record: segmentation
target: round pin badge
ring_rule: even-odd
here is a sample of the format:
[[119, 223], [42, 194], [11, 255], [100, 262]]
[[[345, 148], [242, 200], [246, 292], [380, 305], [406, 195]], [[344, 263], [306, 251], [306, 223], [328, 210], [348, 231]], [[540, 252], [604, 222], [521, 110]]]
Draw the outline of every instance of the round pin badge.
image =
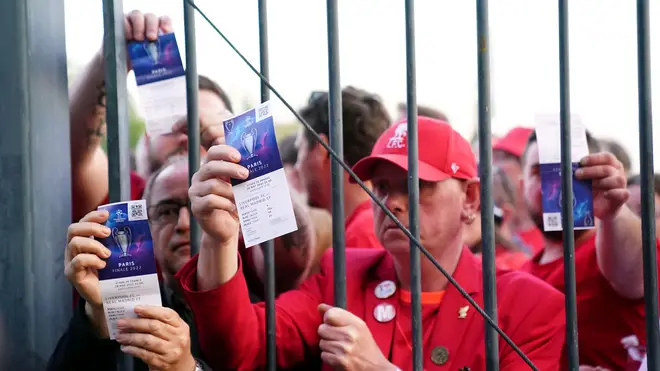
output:
[[376, 306], [373, 313], [376, 320], [379, 322], [383, 323], [391, 321], [396, 315], [396, 311], [393, 305], [387, 303], [383, 303]]
[[396, 285], [393, 281], [389, 280], [385, 280], [376, 286], [375, 291], [375, 296], [380, 299], [386, 299], [392, 296], [396, 291]]
[[434, 347], [431, 354], [431, 361], [437, 365], [443, 365], [447, 362], [449, 355], [449, 353], [446, 347], [442, 346], [438, 346]]

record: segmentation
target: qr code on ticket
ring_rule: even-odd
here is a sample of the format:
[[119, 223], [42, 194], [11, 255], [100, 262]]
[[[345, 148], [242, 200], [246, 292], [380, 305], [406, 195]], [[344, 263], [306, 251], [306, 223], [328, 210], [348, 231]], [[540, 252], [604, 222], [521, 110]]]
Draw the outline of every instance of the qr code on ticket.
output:
[[131, 204], [130, 205], [130, 216], [131, 220], [141, 219], [145, 219], [146, 218], [146, 214], [144, 208], [144, 204], [142, 203], [133, 203]]
[[560, 230], [562, 229], [561, 220], [561, 214], [559, 213], [546, 213], [542, 216], [544, 216], [544, 226], [546, 231], [555, 231]]

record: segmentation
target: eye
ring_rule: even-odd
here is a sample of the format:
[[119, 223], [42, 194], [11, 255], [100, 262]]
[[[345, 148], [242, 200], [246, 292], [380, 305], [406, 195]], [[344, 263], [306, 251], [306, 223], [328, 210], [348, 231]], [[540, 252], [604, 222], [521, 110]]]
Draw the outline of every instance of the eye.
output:
[[374, 188], [374, 192], [379, 195], [381, 195], [386, 194], [389, 189], [389, 185], [383, 180], [376, 180], [373, 184]]

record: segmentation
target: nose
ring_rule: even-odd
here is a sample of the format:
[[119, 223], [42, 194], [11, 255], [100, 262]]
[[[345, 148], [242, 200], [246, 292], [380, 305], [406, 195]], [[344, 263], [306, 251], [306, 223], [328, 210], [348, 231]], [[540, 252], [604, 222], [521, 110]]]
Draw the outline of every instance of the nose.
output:
[[406, 211], [408, 203], [408, 194], [401, 192], [390, 192], [384, 196], [382, 200], [384, 204], [392, 213], [396, 215]]
[[177, 221], [176, 228], [176, 232], [179, 233], [184, 233], [190, 230], [190, 216], [189, 211], [187, 206], [185, 206], [180, 209]]

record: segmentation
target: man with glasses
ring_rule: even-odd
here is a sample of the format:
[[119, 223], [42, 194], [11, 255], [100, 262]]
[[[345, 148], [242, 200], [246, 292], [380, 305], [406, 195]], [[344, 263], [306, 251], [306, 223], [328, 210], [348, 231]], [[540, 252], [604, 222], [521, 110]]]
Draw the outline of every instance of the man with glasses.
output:
[[[152, 175], [147, 184], [145, 192], [155, 256], [162, 275], [161, 292], [164, 308], [146, 307], [150, 319], [142, 318], [143, 326], [136, 320], [126, 320], [125, 328], [126, 332], [117, 339], [118, 343], [109, 340], [101, 298], [97, 270], [103, 268], [105, 247], [89, 236], [104, 237], [102, 225], [109, 215], [104, 211], [92, 211], [78, 223], [72, 224], [69, 229], [65, 261], [65, 274], [82, 298], [74, 314], [67, 331], [60, 340], [48, 366], [49, 371], [91, 370], [106, 371], [115, 370], [115, 357], [120, 344], [125, 347], [123, 351], [141, 360], [135, 362], [135, 371], [150, 369], [180, 371], [191, 371], [195, 369], [210, 370], [199, 359], [203, 357], [198, 343], [192, 314], [179, 292], [179, 284], [173, 277], [181, 267], [190, 260], [190, 215], [188, 211], [188, 165], [186, 156], [176, 156]], [[278, 256], [284, 258], [277, 261], [289, 277], [295, 271], [299, 275], [307, 273], [311, 261], [310, 251], [314, 242], [314, 232], [305, 205], [293, 198], [298, 231], [285, 235], [275, 241]], [[310, 258], [297, 264], [293, 254], [301, 254]], [[251, 295], [253, 302], [259, 299]]]

